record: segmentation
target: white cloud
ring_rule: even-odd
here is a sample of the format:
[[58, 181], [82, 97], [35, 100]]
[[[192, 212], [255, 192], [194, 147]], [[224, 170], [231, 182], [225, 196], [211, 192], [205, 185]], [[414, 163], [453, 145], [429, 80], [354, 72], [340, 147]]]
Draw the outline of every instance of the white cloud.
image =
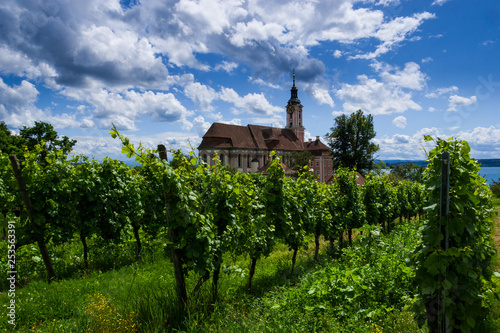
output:
[[422, 13], [415, 14], [411, 17], [398, 17], [389, 22], [383, 24], [373, 36], [382, 42], [374, 52], [352, 56], [351, 59], [374, 59], [379, 56], [388, 52], [395, 46], [405, 40], [407, 36], [415, 32], [424, 21], [435, 17], [434, 13], [424, 12]]
[[33, 126], [35, 121], [42, 121], [51, 123], [56, 129], [74, 127], [79, 127], [80, 123], [76, 119], [75, 114], [71, 115], [67, 113], [53, 115], [50, 109], [44, 110], [39, 109], [35, 104], [38, 98], [39, 92], [33, 84], [25, 80], [18, 85], [8, 86], [0, 77], [0, 118], [8, 125], [17, 128], [24, 126]]
[[254, 83], [260, 85], [268, 87], [275, 89], [280, 89], [282, 88], [278, 85], [270, 83], [265, 81], [260, 78], [258, 78], [248, 77], [249, 81]]
[[432, 4], [430, 5], [438, 5], [440, 6], [449, 1], [450, 0], [434, 0]]
[[203, 116], [198, 116], [193, 120], [193, 124], [196, 131], [199, 136], [202, 137], [207, 131], [210, 127], [212, 125], [208, 122], [206, 122]]
[[216, 65], [214, 68], [215, 71], [219, 71], [222, 70], [228, 73], [232, 73], [237, 67], [238, 69], [238, 64], [234, 62], [223, 61], [222, 63]]
[[456, 95], [453, 95], [449, 97], [449, 104], [448, 111], [457, 111], [457, 107], [464, 106], [468, 106], [473, 104], [477, 102], [477, 98], [476, 96], [472, 96], [469, 98]]
[[333, 54], [334, 57], [336, 58], [340, 58], [343, 54], [343, 52], [339, 50], [335, 50]]
[[144, 92], [128, 91], [123, 93], [110, 92], [101, 88], [101, 90], [88, 94], [84, 99], [93, 106], [92, 117], [98, 121], [101, 127], [108, 128], [113, 122], [119, 128], [130, 130], [136, 130], [135, 122], [139, 120], [141, 116], [150, 116], [154, 121], [175, 122], [179, 121], [184, 128], [188, 129], [193, 125], [186, 121], [186, 117], [194, 115], [194, 113], [186, 109], [176, 98], [172, 93], [165, 93], [148, 91]]
[[244, 97], [240, 97], [236, 91], [231, 88], [222, 88], [220, 94], [220, 99], [226, 102], [234, 104], [233, 113], [238, 114], [243, 112], [248, 114], [267, 115], [275, 115], [282, 112], [282, 108], [274, 106], [270, 104], [262, 93], [258, 94], [254, 93], [245, 95]]
[[446, 138], [447, 136], [440, 133], [438, 129], [434, 127], [430, 128], [423, 128], [412, 135], [402, 134], [396, 134], [391, 136], [387, 135], [380, 137], [376, 137], [373, 141], [381, 147], [379, 153], [382, 159], [398, 159], [421, 160], [426, 158], [424, 150], [428, 151], [433, 147], [433, 143], [425, 143], [424, 138], [425, 134], [435, 138], [439, 137]]
[[407, 123], [407, 121], [406, 117], [402, 116], [397, 116], [399, 117], [394, 118], [392, 122], [395, 126], [401, 128], [405, 128]]
[[57, 76], [56, 70], [46, 63], [44, 62], [35, 65], [31, 59], [21, 52], [15, 51], [5, 46], [0, 46], [0, 73], [5, 74], [12, 74], [19, 77], [25, 77], [30, 80], [37, 79], [41, 77], [50, 80]]
[[437, 110], [433, 107], [431, 105], [428, 109], [429, 112], [433, 112]]
[[446, 139], [452, 137], [458, 140], [466, 140], [469, 144], [471, 148], [471, 156], [475, 158], [500, 158], [500, 129], [493, 125], [488, 127], [477, 127], [456, 133], [443, 133], [438, 129], [434, 127], [430, 128], [423, 128], [412, 135], [398, 134], [391, 136], [385, 135], [381, 137], [376, 137], [373, 141], [381, 147], [379, 153], [382, 159], [426, 159], [425, 152], [428, 151], [434, 147], [434, 142], [425, 143], [423, 139], [426, 134], [435, 139], [437, 138]]
[[193, 101], [194, 101], [197, 107], [202, 111], [206, 112], [215, 110], [211, 103], [218, 98], [218, 94], [215, 90], [208, 86], [200, 84], [199, 82], [193, 82], [188, 84], [184, 88], [184, 94]]
[[417, 110], [421, 110], [421, 106], [414, 102], [410, 93], [406, 93], [397, 87], [390, 87], [381, 82], [379, 82], [374, 79], [370, 79], [365, 75], [359, 75], [358, 79], [360, 83], [356, 85], [342, 84], [341, 88], [336, 91], [338, 97], [345, 101], [343, 105], [344, 111], [351, 112], [361, 109], [366, 112], [376, 115], [383, 114], [401, 113], [409, 109]]
[[400, 69], [387, 64], [382, 64], [376, 61], [372, 66], [378, 71], [380, 76], [384, 82], [395, 86], [417, 90], [421, 90], [424, 88], [427, 77], [425, 74], [420, 71], [420, 66], [414, 62], [409, 62], [405, 64], [405, 68], [401, 71]]
[[325, 104], [333, 108], [335, 104], [330, 94], [328, 89], [324, 86], [324, 84], [317, 83], [313, 83], [306, 86], [305, 85], [305, 90], [309, 92], [309, 93], [320, 105]]
[[252, 44], [253, 42], [257, 42], [271, 38], [279, 39], [284, 29], [280, 24], [274, 23], [265, 24], [254, 19], [250, 22], [246, 23], [242, 22], [238, 22], [234, 29], [235, 31], [231, 37], [230, 42], [234, 45], [238, 47], [242, 47], [248, 44]]
[[420, 61], [423, 63], [428, 63], [433, 61], [433, 58], [431, 57], [428, 57], [424, 58]]
[[426, 94], [425, 96], [428, 98], [437, 98], [444, 94], [450, 93], [458, 91], [458, 87], [454, 86], [450, 86], [452, 87], [439, 88], [432, 92]]

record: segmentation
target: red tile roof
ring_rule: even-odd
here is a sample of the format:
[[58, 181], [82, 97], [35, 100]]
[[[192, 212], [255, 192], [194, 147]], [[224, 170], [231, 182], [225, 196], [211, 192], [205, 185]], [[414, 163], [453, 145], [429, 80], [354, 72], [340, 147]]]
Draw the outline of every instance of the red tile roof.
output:
[[[299, 151], [304, 150], [305, 143], [300, 141], [291, 129], [286, 129], [254, 125], [241, 126], [218, 123], [213, 123], [207, 132], [206, 132], [198, 149], [230, 148], [249, 149], [280, 150]], [[327, 149], [329, 148], [323, 145]]]
[[[271, 164], [271, 161], [269, 161], [269, 162], [260, 168], [259, 169], [257, 172], [266, 175], [270, 174], [267, 171]], [[292, 169], [287, 166], [281, 162], [280, 163], [285, 172], [285, 175], [293, 175], [297, 173]]]
[[[364, 177], [358, 172], [355, 174], [357, 175], [356, 180], [357, 185], [363, 185], [365, 181], [365, 177]], [[328, 183], [332, 183], [335, 179], [336, 181], [337, 175], [335, 174], [328, 178], [326, 182]]]

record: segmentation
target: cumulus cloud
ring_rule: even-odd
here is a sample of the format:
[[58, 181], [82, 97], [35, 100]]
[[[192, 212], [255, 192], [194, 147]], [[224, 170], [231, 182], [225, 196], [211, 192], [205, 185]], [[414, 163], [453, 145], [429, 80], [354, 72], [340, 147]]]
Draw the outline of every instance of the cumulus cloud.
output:
[[392, 122], [394, 126], [401, 128], [405, 128], [407, 123], [407, 121], [406, 117], [402, 116], [397, 116], [399, 117], [394, 118]]
[[243, 112], [247, 114], [262, 115], [267, 115], [272, 116], [283, 112], [282, 108], [275, 106], [271, 105], [262, 93], [258, 94], [254, 93], [252, 94], [248, 94], [242, 97], [232, 88], [222, 88], [220, 94], [220, 99], [226, 102], [230, 103], [234, 105], [233, 113], [238, 114]]
[[195, 113], [186, 109], [176, 98], [172, 93], [165, 93], [148, 91], [144, 92], [130, 91], [123, 93], [110, 92], [104, 89], [90, 93], [85, 99], [92, 107], [92, 117], [96, 119], [102, 128], [109, 128], [113, 122], [119, 128], [130, 130], [136, 130], [136, 122], [143, 116], [150, 116], [154, 121], [171, 122], [180, 122], [184, 128], [189, 129], [192, 125], [185, 119], [189, 116], [191, 116]]
[[51, 123], [56, 129], [72, 127], [80, 127], [80, 122], [76, 120], [76, 116], [64, 113], [53, 115], [50, 109], [44, 110], [39, 109], [35, 104], [38, 98], [39, 92], [33, 84], [25, 80], [18, 85], [9, 86], [0, 77], [0, 118], [8, 125], [15, 128], [18, 128], [25, 125], [30, 126], [34, 125], [34, 121], [43, 121]]
[[336, 95], [344, 101], [343, 106], [345, 112], [352, 112], [361, 109], [366, 112], [376, 115], [383, 114], [401, 113], [409, 109], [416, 110], [421, 110], [421, 106], [412, 100], [411, 94], [405, 92], [398, 87], [390, 87], [374, 79], [370, 79], [365, 75], [358, 76], [359, 84], [353, 85], [343, 83], [341, 88], [336, 91]]
[[188, 84], [184, 88], [184, 94], [193, 101], [195, 102], [197, 108], [202, 111], [206, 112], [215, 110], [211, 103], [218, 98], [218, 94], [215, 90], [208, 86], [202, 84], [198, 82], [193, 82]]
[[205, 121], [204, 117], [202, 116], [198, 116], [193, 120], [193, 124], [197, 134], [201, 137], [207, 132], [211, 125], [211, 123]]
[[469, 98], [456, 95], [453, 95], [449, 97], [449, 104], [448, 111], [457, 111], [457, 107], [464, 106], [469, 106], [477, 102], [477, 98], [476, 96], [472, 96]]
[[419, 160], [426, 159], [425, 152], [432, 148], [433, 144], [424, 142], [424, 136], [429, 135], [435, 138], [439, 137], [446, 138], [446, 134], [442, 134], [437, 128], [434, 127], [430, 128], [423, 128], [411, 135], [405, 134], [395, 134], [391, 136], [387, 135], [380, 137], [376, 137], [373, 141], [381, 147], [379, 153], [382, 159], [400, 159]]
[[45, 78], [48, 82], [58, 76], [54, 68], [44, 62], [36, 63], [22, 52], [13, 50], [5, 46], [0, 46], [0, 73], [5, 74], [12, 74], [19, 77], [24, 77], [31, 80], [41, 78]]
[[376, 50], [372, 52], [364, 54], [360, 54], [350, 57], [353, 59], [374, 59], [383, 54], [387, 53], [394, 47], [405, 40], [410, 34], [414, 33], [425, 20], [435, 18], [434, 14], [427, 12], [417, 13], [410, 17], [398, 17], [389, 22], [383, 24], [376, 32], [373, 37], [381, 41]]
[[383, 81], [389, 84], [405, 88], [416, 90], [421, 90], [424, 88], [427, 77], [425, 74], [420, 71], [420, 66], [414, 62], [409, 62], [405, 64], [405, 68], [401, 70], [390, 65], [377, 62], [374, 62], [373, 66], [379, 74]]

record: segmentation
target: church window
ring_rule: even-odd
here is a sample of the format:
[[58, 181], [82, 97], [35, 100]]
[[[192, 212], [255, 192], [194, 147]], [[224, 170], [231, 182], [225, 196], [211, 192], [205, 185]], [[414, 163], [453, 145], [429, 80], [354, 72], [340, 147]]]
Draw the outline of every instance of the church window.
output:
[[238, 154], [238, 168], [241, 168], [242, 166], [242, 155], [240, 154]]

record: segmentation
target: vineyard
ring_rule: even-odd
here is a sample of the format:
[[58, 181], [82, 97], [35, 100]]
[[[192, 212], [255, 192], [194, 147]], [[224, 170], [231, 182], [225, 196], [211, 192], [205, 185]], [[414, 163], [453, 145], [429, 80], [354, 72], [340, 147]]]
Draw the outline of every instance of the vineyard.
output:
[[[404, 181], [392, 184], [387, 178], [369, 174], [361, 187], [356, 184], [356, 171], [339, 168], [333, 184], [318, 183], [306, 168], [295, 179], [285, 176], [279, 156], [274, 156], [267, 175], [238, 173], [220, 165], [209, 167], [199, 162], [193, 152], [187, 157], [177, 150], [169, 164], [164, 150], [154, 151], [133, 144], [113, 128], [109, 134], [123, 143], [122, 153], [137, 160], [139, 167], [129, 167], [122, 162], [106, 158], [102, 162], [81, 155], [70, 159], [61, 152], [26, 151], [19, 162], [12, 156], [0, 155], [0, 216], [6, 240], [8, 221], [15, 221], [15, 245], [2, 241], [2, 253], [14, 248], [17, 257], [13, 267], [3, 254], [1, 260], [5, 271], [18, 271], [19, 290], [43, 300], [47, 308], [41, 309], [21, 296], [16, 329], [38, 331], [110, 331], [270, 331], [345, 331], [377, 332], [383, 329], [396, 332], [427, 323], [431, 332], [438, 331], [438, 325], [448, 325], [451, 331], [471, 331], [494, 320], [487, 314], [495, 299], [498, 277], [490, 265], [495, 254], [491, 240], [493, 208], [489, 189], [479, 175], [477, 163], [468, 157], [468, 145], [462, 141], [436, 141], [436, 148], [428, 153], [430, 164], [425, 174], [426, 185]], [[449, 215], [446, 220], [439, 214], [440, 155], [445, 150], [452, 155]], [[80, 277], [64, 291], [65, 279]], [[95, 284], [107, 285], [105, 295]], [[8, 281], [3, 280], [1, 289], [8, 290]], [[110, 284], [114, 280], [123, 281], [113, 288]], [[109, 327], [102, 318], [112, 318]], [[13, 329], [4, 321], [0, 327]], [[118, 271], [129, 277], [115, 277]], [[269, 281], [279, 281], [272, 289]], [[435, 314], [435, 321], [429, 320], [429, 314]], [[87, 297], [75, 297], [79, 291]]]

